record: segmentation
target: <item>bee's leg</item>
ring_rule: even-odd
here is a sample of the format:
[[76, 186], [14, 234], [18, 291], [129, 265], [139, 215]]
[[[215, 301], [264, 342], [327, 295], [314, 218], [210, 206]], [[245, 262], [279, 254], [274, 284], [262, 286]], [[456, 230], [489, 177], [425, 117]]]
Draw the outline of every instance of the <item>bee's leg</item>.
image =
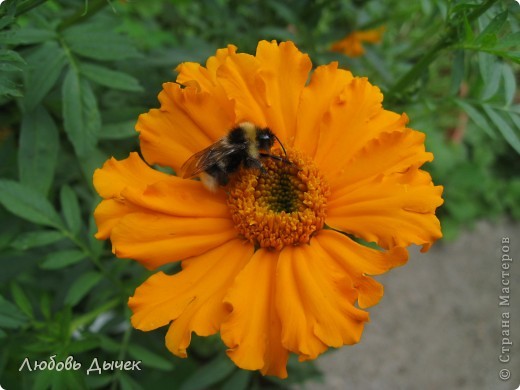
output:
[[260, 156], [266, 158], [270, 158], [279, 161], [283, 162], [292, 166], [294, 166], [294, 164], [289, 160], [282, 157], [273, 155], [266, 153], [260, 153]]

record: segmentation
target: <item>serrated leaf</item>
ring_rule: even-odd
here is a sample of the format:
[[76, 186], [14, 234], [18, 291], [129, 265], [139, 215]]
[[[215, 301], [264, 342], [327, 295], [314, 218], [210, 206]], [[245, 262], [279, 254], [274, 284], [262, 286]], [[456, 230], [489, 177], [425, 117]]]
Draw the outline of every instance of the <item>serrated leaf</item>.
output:
[[173, 368], [172, 362], [157, 354], [152, 352], [147, 349], [136, 344], [134, 344], [129, 346], [128, 351], [131, 357], [135, 358], [134, 359], [142, 361], [142, 364], [150, 367], [168, 371]]
[[218, 356], [218, 357], [199, 369], [184, 382], [180, 388], [180, 390], [202, 390], [210, 388], [215, 384], [219, 382], [231, 374], [235, 367], [232, 361], [222, 356]]
[[0, 295], [0, 328], [16, 329], [26, 324], [27, 320], [27, 316], [16, 306], [10, 302], [5, 299]]
[[140, 55], [129, 38], [121, 34], [116, 33], [113, 29], [107, 29], [94, 23], [89, 24], [82, 24], [74, 26], [65, 30], [63, 34], [65, 41], [72, 51], [85, 57], [103, 61], [110, 60], [121, 60], [139, 57]]
[[65, 304], [68, 304], [72, 306], [76, 305], [79, 301], [91, 291], [101, 280], [103, 276], [100, 273], [92, 271], [84, 274], [79, 277], [72, 285], [67, 294], [65, 298]]
[[10, 212], [20, 217], [36, 224], [54, 227], [60, 229], [64, 228], [62, 222], [59, 216], [50, 203], [43, 195], [34, 191], [29, 187], [15, 181], [4, 179], [0, 179], [0, 203]]
[[81, 218], [81, 212], [79, 204], [78, 199], [75, 193], [68, 185], [63, 185], [60, 191], [60, 197], [62, 212], [65, 221], [71, 232], [78, 234], [81, 228], [82, 223]]
[[45, 246], [56, 242], [65, 238], [60, 232], [56, 231], [32, 231], [30, 232], [26, 232], [19, 235], [10, 243], [10, 246], [16, 249], [25, 251], [25, 250], [37, 247]]
[[506, 141], [520, 154], [520, 139], [519, 135], [515, 133], [514, 129], [510, 126], [508, 122], [505, 120], [490, 107], [487, 105], [483, 105], [484, 110], [488, 116], [495, 125]]
[[25, 94], [23, 102], [25, 108], [30, 111], [41, 102], [56, 83], [66, 63], [66, 58], [63, 51], [56, 42], [46, 42], [40, 46], [26, 58], [28, 66], [27, 77], [25, 83]]
[[502, 73], [504, 84], [504, 101], [506, 106], [512, 105], [516, 92], [516, 78], [512, 69], [508, 64], [502, 64]]
[[91, 80], [101, 85], [116, 89], [127, 91], [142, 91], [143, 89], [138, 80], [130, 75], [122, 72], [109, 69], [105, 67], [93, 64], [85, 63], [81, 65], [81, 73]]
[[475, 123], [481, 129], [492, 138], [496, 140], [496, 135], [493, 131], [489, 123], [485, 117], [477, 111], [474, 107], [467, 103], [461, 100], [456, 99], [455, 103], [461, 107]]
[[26, 315], [31, 318], [33, 317], [33, 312], [32, 305], [29, 300], [25, 293], [19, 285], [14, 282], [11, 286], [11, 292], [13, 299], [16, 304], [22, 311]]
[[25, 112], [22, 118], [19, 150], [18, 157], [19, 176], [22, 183], [38, 191], [43, 194], [47, 194], [53, 182], [59, 148], [59, 138], [57, 126], [44, 107], [38, 106], [33, 111]]
[[101, 127], [101, 121], [96, 99], [88, 81], [81, 79], [72, 67], [67, 72], [62, 89], [64, 126], [69, 139], [73, 145], [77, 155], [80, 157], [88, 156], [90, 152], [94, 149], [97, 142], [97, 137]]
[[48, 254], [45, 258], [45, 260], [41, 263], [40, 268], [50, 270], [63, 268], [77, 263], [81, 261], [87, 257], [85, 253], [81, 251], [77, 250], [65, 250], [61, 251], [55, 252]]

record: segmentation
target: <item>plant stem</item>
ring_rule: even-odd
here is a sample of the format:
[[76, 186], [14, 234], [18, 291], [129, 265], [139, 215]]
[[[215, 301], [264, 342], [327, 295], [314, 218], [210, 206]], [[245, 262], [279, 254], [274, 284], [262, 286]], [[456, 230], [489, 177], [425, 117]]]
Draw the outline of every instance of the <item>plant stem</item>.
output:
[[57, 30], [60, 31], [69, 27], [73, 25], [77, 22], [81, 20], [82, 22], [88, 19], [94, 15], [102, 9], [108, 4], [108, 0], [94, 0], [83, 9], [79, 10], [58, 25]]
[[[413, 83], [422, 75], [424, 71], [437, 57], [438, 53], [452, 44], [457, 36], [457, 25], [449, 24], [445, 32], [429, 51], [404, 75], [391, 87], [387, 93], [387, 95], [390, 99], [394, 98], [398, 94], [405, 92], [409, 87]], [[468, 15], [467, 19], [470, 23], [479, 17], [499, 0], [488, 0]]]

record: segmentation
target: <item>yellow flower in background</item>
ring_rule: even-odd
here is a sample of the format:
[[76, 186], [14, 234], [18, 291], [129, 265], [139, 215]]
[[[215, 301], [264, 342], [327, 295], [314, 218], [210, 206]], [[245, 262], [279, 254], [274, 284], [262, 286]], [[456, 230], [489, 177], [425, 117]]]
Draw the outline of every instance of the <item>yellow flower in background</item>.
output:
[[[442, 235], [435, 210], [442, 202], [442, 187], [433, 185], [430, 175], [419, 167], [434, 157], [424, 149], [424, 134], [406, 127], [408, 117], [382, 109], [383, 96], [378, 88], [331, 63], [314, 69], [307, 84], [312, 61], [291, 42], [280, 43], [261, 41], [255, 56], [237, 52], [234, 45], [220, 50], [203, 65], [185, 62], [178, 67], [177, 83], [165, 83], [159, 97], [162, 106], [140, 116], [136, 128], [140, 133], [142, 158], [135, 152], [123, 161], [110, 160], [94, 174], [94, 185], [103, 199], [95, 212], [99, 239], [110, 239], [115, 256], [134, 259], [150, 270], [182, 259], [182, 270], [173, 276], [159, 271], [140, 286], [129, 300], [134, 328], [146, 331], [169, 325], [165, 345], [175, 355], [186, 358], [192, 332], [205, 337], [219, 332], [231, 358], [239, 367], [285, 378], [288, 353], [296, 353], [301, 360], [314, 359], [330, 347], [358, 343], [369, 316], [364, 309], [377, 303], [383, 295], [383, 286], [371, 278], [407, 261], [407, 245], [422, 245], [424, 251]], [[233, 175], [230, 184], [212, 193], [199, 181], [184, 179], [151, 169], [149, 163], [173, 168], [177, 172], [191, 156], [225, 136], [232, 128], [244, 122], [271, 129], [285, 147], [287, 156], [276, 148], [271, 152], [283, 159], [263, 158], [264, 170], [240, 170]], [[377, 243], [381, 250], [372, 249], [353, 240], [351, 236]]]
[[355, 31], [351, 33], [341, 40], [333, 44], [331, 48], [332, 51], [342, 53], [350, 57], [357, 57], [361, 56], [366, 52], [362, 44], [364, 42], [373, 43], [377, 43], [381, 42], [382, 36], [386, 27], [382, 26], [380, 28], [362, 31]]

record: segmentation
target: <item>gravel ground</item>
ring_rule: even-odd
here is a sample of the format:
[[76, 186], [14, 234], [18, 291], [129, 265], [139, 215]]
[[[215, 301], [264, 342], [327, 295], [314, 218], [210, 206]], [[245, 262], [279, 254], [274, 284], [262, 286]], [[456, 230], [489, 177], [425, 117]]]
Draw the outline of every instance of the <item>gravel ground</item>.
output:
[[[325, 374], [322, 383], [311, 382], [298, 389], [304, 390], [335, 389], [390, 390], [407, 389], [471, 389], [512, 390], [520, 387], [520, 224], [481, 222], [472, 231], [463, 234], [454, 243], [438, 243], [425, 255], [413, 249], [408, 264], [377, 278], [385, 287], [385, 295], [379, 304], [369, 309], [372, 321], [367, 324], [361, 342], [357, 345], [340, 349], [318, 358], [317, 363]], [[510, 238], [511, 272], [509, 279], [506, 274], [503, 282], [511, 285], [510, 306], [499, 306], [501, 291], [502, 251], [501, 241], [504, 236]], [[502, 345], [502, 330], [509, 330], [513, 345], [508, 363], [500, 363], [499, 358]], [[511, 378], [506, 381], [499, 380], [499, 372], [503, 369], [511, 370]], [[509, 328], [502, 328], [502, 313], [510, 314]]]

